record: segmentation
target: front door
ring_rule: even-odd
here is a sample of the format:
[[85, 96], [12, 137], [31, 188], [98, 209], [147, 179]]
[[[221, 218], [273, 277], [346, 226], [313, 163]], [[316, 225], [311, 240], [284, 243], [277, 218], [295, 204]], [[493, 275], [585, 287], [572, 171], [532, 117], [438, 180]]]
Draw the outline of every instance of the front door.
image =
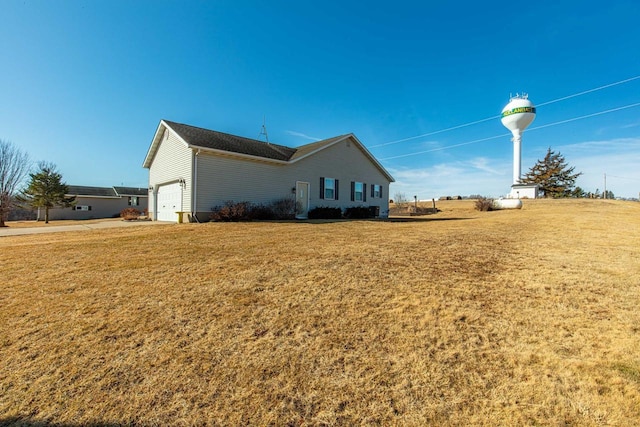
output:
[[309, 203], [309, 183], [297, 181], [296, 184], [296, 219], [305, 219], [308, 217]]

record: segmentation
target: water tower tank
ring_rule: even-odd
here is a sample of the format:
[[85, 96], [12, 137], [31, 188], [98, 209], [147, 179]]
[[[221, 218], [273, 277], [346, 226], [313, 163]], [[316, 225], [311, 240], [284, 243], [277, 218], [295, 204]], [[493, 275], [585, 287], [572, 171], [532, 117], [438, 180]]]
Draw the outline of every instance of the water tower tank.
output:
[[510, 102], [506, 105], [502, 111], [501, 118], [502, 124], [513, 133], [521, 134], [532, 122], [534, 120], [536, 113], [536, 109], [533, 104], [526, 95], [511, 98]]
[[532, 102], [528, 99], [528, 95], [517, 95], [511, 98], [509, 103], [502, 109], [501, 120], [503, 125], [510, 130], [513, 136], [512, 140], [514, 144], [513, 159], [514, 159], [513, 170], [513, 184], [517, 184], [520, 182], [521, 170], [521, 146], [522, 134], [527, 127], [531, 124], [535, 117], [536, 113], [536, 109]]

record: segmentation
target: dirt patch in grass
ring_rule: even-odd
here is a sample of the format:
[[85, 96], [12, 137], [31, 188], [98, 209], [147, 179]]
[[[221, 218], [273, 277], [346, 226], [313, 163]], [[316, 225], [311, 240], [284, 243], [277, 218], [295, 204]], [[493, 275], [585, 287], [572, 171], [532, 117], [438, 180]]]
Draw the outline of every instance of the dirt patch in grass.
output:
[[396, 424], [401, 425], [635, 425], [640, 421], [639, 359], [640, 349], [640, 204], [614, 201], [562, 201], [530, 200], [518, 211], [477, 212], [468, 201], [437, 202], [441, 212], [416, 221], [343, 221], [335, 222], [186, 224], [48, 235], [5, 237], [0, 242], [2, 288], [0, 304], [0, 421], [137, 424], [302, 425]]

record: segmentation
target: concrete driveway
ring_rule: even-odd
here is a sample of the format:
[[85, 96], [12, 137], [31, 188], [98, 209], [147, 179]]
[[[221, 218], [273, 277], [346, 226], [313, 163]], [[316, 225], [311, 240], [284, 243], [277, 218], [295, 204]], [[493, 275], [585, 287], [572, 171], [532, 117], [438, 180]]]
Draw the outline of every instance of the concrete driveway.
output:
[[38, 234], [75, 231], [115, 228], [138, 226], [149, 226], [163, 224], [172, 224], [171, 222], [153, 221], [135, 221], [113, 220], [107, 221], [93, 222], [85, 224], [57, 225], [32, 227], [4, 227], [0, 228], [0, 237], [10, 236]]

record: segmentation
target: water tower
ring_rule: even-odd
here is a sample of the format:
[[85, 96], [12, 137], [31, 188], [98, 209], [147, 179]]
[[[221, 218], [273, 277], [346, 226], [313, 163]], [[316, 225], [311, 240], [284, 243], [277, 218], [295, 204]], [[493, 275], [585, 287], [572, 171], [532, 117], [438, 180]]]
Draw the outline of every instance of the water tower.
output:
[[527, 127], [531, 124], [535, 117], [536, 113], [536, 109], [533, 104], [528, 98], [527, 94], [517, 95], [510, 98], [510, 102], [506, 105], [502, 111], [501, 118], [502, 124], [511, 131], [513, 136], [512, 140], [514, 144], [513, 161], [513, 185], [520, 184], [521, 168], [521, 146], [522, 134]]

